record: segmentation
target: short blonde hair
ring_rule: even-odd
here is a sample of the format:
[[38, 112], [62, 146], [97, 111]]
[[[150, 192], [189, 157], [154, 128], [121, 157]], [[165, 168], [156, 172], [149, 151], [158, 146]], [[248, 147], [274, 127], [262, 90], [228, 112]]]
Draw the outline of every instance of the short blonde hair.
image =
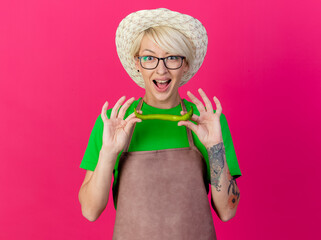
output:
[[186, 62], [189, 66], [193, 63], [194, 59], [195, 48], [192, 42], [182, 33], [178, 30], [171, 27], [165, 26], [155, 26], [147, 29], [139, 33], [134, 42], [131, 49], [131, 56], [134, 58], [138, 56], [142, 39], [145, 35], [151, 39], [154, 43], [160, 46], [163, 50], [172, 54], [178, 55], [186, 57]]

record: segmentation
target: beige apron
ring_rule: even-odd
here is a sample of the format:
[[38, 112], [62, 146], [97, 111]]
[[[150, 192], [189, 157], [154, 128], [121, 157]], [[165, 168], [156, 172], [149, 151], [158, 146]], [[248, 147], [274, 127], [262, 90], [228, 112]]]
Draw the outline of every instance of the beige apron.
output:
[[[131, 132], [130, 137], [120, 157], [118, 168], [119, 175], [116, 189], [117, 201], [117, 208], [113, 236], [112, 240], [208, 240], [215, 240], [216, 236], [210, 206], [207, 195], [206, 187], [208, 187], [206, 180], [206, 163], [203, 156], [194, 144], [190, 128], [186, 128], [190, 147], [173, 149], [168, 149], [152, 151], [144, 151], [128, 152], [128, 148], [130, 143], [135, 126], [135, 124]], [[136, 108], [140, 110], [143, 102], [142, 98]], [[186, 111], [184, 103], [181, 99], [182, 110]]]

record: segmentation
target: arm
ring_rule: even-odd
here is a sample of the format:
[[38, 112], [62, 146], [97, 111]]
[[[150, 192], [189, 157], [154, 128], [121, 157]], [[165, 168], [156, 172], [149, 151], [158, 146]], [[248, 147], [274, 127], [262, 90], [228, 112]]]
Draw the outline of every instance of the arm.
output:
[[213, 208], [221, 220], [225, 222], [231, 219], [235, 216], [240, 197], [240, 193], [235, 178], [231, 176], [228, 167], [226, 160], [225, 152], [225, 148], [223, 142], [208, 145], [206, 148], [208, 152], [210, 168], [211, 176], [211, 192], [212, 204]]
[[[223, 221], [227, 221], [234, 217], [235, 215], [240, 196], [239, 190], [235, 181], [230, 174], [226, 160], [225, 153], [225, 148], [223, 142], [223, 137], [221, 124], [220, 122], [224, 123], [226, 131], [228, 129], [225, 117], [222, 113], [222, 107], [219, 100], [214, 95], [213, 99], [218, 110], [214, 111], [211, 101], [208, 98], [203, 90], [200, 87], [198, 90], [204, 101], [206, 108], [204, 107], [203, 103], [199, 100], [189, 91], [187, 93], [196, 106], [200, 114], [199, 116], [193, 114], [191, 120], [197, 124], [192, 123], [189, 121], [180, 121], [177, 126], [181, 126], [183, 125], [189, 127], [195, 133], [206, 148], [208, 153], [211, 176], [211, 195], [213, 203], [212, 202], [213, 207], [219, 218]], [[183, 110], [180, 114], [184, 114]], [[225, 132], [225, 136], [227, 136], [227, 132]], [[229, 137], [231, 141], [230, 135]]]
[[[114, 107], [107, 112], [108, 102], [106, 101], [103, 106], [100, 116], [98, 117], [93, 131], [90, 140], [92, 139], [89, 146], [93, 146], [96, 160], [98, 157], [98, 161], [94, 171], [88, 171], [79, 192], [79, 201], [81, 205], [82, 214], [90, 221], [94, 221], [98, 218], [105, 208], [108, 202], [109, 194], [113, 172], [113, 170], [119, 154], [124, 148], [130, 134], [131, 129], [136, 122], [141, 122], [141, 120], [135, 117], [134, 113], [130, 114], [126, 119], [124, 119], [127, 109], [134, 102], [134, 97], [129, 99], [121, 106], [126, 97], [122, 96], [117, 102]], [[100, 148], [99, 157], [96, 154]]]
[[118, 154], [104, 148], [102, 148], [99, 155], [99, 159], [96, 167], [94, 171], [87, 170], [86, 176], [84, 181], [80, 189], [79, 194], [79, 201], [81, 205], [82, 215], [90, 221], [95, 221], [100, 215], [106, 207], [108, 202], [109, 194], [113, 172], [114, 167]]

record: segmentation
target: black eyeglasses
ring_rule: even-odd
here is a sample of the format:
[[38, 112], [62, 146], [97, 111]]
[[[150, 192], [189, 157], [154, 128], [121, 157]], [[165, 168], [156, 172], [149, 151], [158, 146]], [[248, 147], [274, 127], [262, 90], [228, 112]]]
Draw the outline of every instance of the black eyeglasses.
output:
[[164, 63], [166, 68], [172, 70], [178, 69], [182, 66], [183, 60], [186, 57], [180, 56], [169, 56], [164, 58], [160, 58], [152, 56], [139, 56], [138, 58], [140, 61], [141, 66], [145, 69], [151, 70], [156, 68], [158, 65], [160, 60], [163, 60]]

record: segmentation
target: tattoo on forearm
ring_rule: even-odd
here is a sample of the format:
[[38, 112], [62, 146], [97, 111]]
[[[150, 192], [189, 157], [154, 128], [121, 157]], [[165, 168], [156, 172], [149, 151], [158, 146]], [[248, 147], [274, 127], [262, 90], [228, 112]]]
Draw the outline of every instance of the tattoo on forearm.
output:
[[[211, 185], [215, 187], [218, 192], [222, 190], [221, 189], [222, 185], [220, 183], [221, 177], [224, 170], [224, 163], [226, 158], [225, 153], [225, 148], [223, 142], [221, 142], [207, 149], [209, 157], [210, 168], [211, 178]], [[237, 186], [236, 179], [232, 176], [231, 175], [229, 171], [229, 168], [227, 166], [227, 174], [229, 185], [227, 190], [228, 198], [228, 205], [231, 209], [236, 207], [238, 203], [240, 197], [240, 193]]]
[[[230, 183], [228, 189], [228, 196], [231, 192], [231, 194], [228, 201], [229, 205], [230, 208], [234, 208], [237, 204], [240, 196], [240, 192], [238, 190], [235, 178], [234, 177], [228, 181], [230, 181]], [[229, 172], [228, 173], [229, 175]]]
[[210, 170], [211, 174], [211, 184], [215, 187], [217, 191], [221, 191], [220, 179], [223, 171], [224, 165], [225, 154], [225, 150], [223, 142], [221, 142], [207, 149], [209, 157]]

